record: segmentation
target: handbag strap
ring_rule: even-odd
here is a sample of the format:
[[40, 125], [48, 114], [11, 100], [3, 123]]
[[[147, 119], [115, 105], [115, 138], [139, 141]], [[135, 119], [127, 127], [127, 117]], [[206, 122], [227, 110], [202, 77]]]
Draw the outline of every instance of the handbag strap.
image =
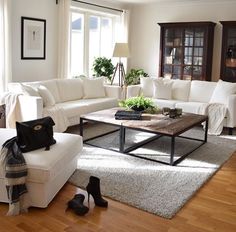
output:
[[[50, 141], [48, 139], [48, 145], [46, 145], [45, 150], [46, 151], [50, 150]], [[50, 137], [49, 130], [48, 132], [48, 127], [46, 127], [46, 132], [48, 136], [49, 137]]]

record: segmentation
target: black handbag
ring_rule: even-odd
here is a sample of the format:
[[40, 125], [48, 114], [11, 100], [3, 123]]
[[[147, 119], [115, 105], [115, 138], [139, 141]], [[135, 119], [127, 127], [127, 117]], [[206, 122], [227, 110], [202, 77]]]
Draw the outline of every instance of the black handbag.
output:
[[23, 122], [16, 122], [17, 139], [17, 143], [20, 148], [22, 152], [27, 152], [41, 148], [45, 147], [45, 150], [49, 150], [51, 145], [56, 143], [56, 141], [53, 137], [53, 127], [55, 124], [52, 118], [50, 117], [44, 117], [44, 118]]

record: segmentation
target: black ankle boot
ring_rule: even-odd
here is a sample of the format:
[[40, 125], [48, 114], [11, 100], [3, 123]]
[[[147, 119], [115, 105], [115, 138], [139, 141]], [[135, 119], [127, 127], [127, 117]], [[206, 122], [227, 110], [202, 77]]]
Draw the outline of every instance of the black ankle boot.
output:
[[83, 194], [76, 194], [73, 198], [73, 199], [68, 202], [68, 208], [73, 209], [76, 214], [81, 216], [86, 214], [89, 210], [89, 208], [84, 205], [83, 204], [85, 197]]
[[108, 206], [108, 202], [104, 199], [102, 198], [100, 190], [100, 179], [96, 177], [92, 176], [90, 176], [89, 182], [86, 188], [88, 195], [88, 200], [89, 202], [90, 193], [94, 199], [95, 206], [106, 207]]

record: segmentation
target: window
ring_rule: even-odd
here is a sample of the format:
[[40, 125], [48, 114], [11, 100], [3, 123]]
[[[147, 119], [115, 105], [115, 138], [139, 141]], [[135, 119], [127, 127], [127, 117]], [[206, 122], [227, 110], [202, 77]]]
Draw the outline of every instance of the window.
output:
[[71, 29], [72, 27], [71, 40], [71, 74], [73, 75], [77, 75], [79, 74], [79, 70], [83, 70], [84, 64], [83, 54], [84, 48], [84, 15], [82, 14], [76, 13], [72, 13], [72, 22]]
[[120, 20], [120, 16], [95, 12], [84, 11], [77, 9], [72, 9], [71, 14], [71, 73], [72, 76], [84, 75], [88, 76], [92, 76], [93, 73], [92, 68], [93, 62], [96, 57], [103, 56], [110, 58], [112, 57], [113, 47], [114, 46], [117, 28], [116, 28]]

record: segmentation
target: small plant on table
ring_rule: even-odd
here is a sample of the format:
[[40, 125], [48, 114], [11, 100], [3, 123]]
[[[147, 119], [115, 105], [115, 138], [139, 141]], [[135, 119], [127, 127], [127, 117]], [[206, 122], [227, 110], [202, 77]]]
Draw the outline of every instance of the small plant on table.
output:
[[119, 106], [124, 107], [130, 110], [138, 111], [142, 111], [146, 113], [155, 113], [157, 112], [159, 108], [156, 106], [154, 104], [151, 98], [145, 98], [145, 97], [141, 95], [141, 96], [129, 98], [125, 100], [123, 100], [119, 102]]

